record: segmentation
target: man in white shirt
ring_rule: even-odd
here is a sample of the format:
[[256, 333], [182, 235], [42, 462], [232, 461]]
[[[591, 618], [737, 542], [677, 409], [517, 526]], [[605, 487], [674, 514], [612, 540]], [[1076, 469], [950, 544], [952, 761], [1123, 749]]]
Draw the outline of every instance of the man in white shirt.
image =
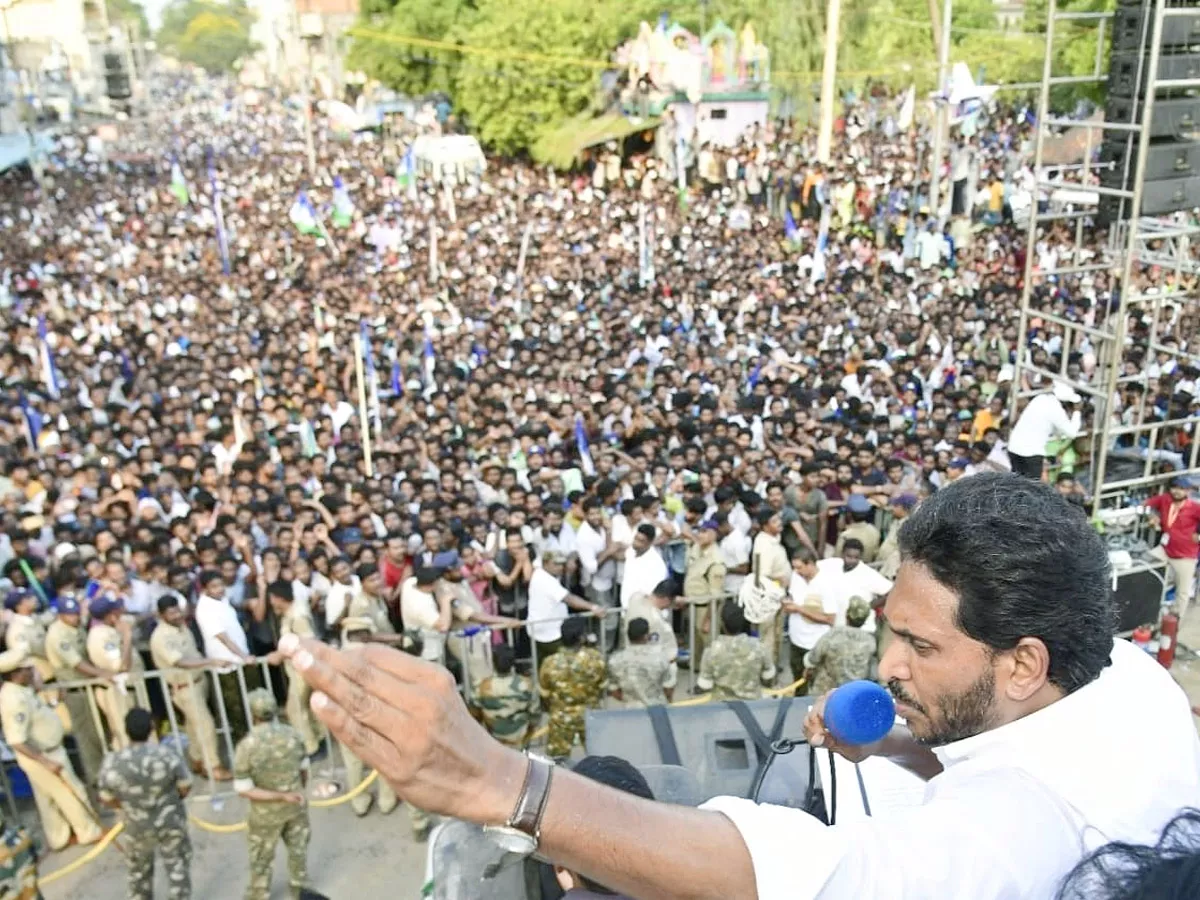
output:
[[667, 566], [662, 556], [654, 545], [656, 531], [652, 524], [644, 523], [637, 527], [632, 538], [632, 545], [626, 552], [623, 578], [620, 590], [621, 607], [627, 610], [631, 598], [636, 594], [642, 593], [649, 594], [660, 583], [668, 578]]
[[720, 538], [718, 546], [726, 571], [724, 582], [724, 592], [732, 596], [737, 596], [750, 570], [750, 561], [752, 546], [752, 540], [747, 533], [733, 526], [731, 519], [727, 514], [718, 512], [716, 516]]
[[566, 619], [571, 609], [603, 616], [605, 608], [570, 593], [560, 582], [565, 570], [565, 559], [557, 553], [548, 553], [543, 557], [541, 566], [535, 568], [528, 587], [529, 604], [526, 630], [530, 637], [537, 645], [539, 659], [543, 659], [557, 650], [561, 636], [562, 621]]
[[1013, 427], [1007, 447], [1013, 472], [1039, 481], [1042, 477], [1046, 445], [1054, 437], [1073, 439], [1081, 431], [1081, 413], [1076, 406], [1081, 398], [1075, 390], [1063, 382], [1056, 382], [1051, 393], [1042, 393], [1031, 399]]
[[[604, 521], [601, 500], [590, 496], [583, 504], [585, 518], [576, 536], [576, 544], [583, 588], [587, 600], [610, 609], [616, 604], [614, 588], [618, 560], [624, 556], [627, 546], [610, 540]], [[606, 639], [611, 647], [619, 622], [617, 615], [605, 619]]]
[[235, 609], [225, 599], [225, 585], [221, 574], [214, 570], [204, 570], [198, 578], [199, 595], [195, 606], [195, 618], [201, 633], [205, 657], [229, 664], [218, 676], [227, 718], [237, 740], [248, 731], [236, 667], [245, 666], [243, 674], [248, 690], [261, 686], [260, 672], [249, 652], [247, 637]]
[[442, 603], [436, 593], [436, 586], [441, 574], [441, 569], [424, 566], [417, 569], [414, 575], [405, 580], [400, 590], [400, 612], [405, 628], [420, 631], [422, 642], [421, 659], [441, 663], [450, 621], [449, 595]]
[[[902, 528], [902, 565], [886, 608], [894, 639], [878, 668], [908, 725], [868, 748], [840, 747], [825, 730], [821, 700], [805, 724], [809, 740], [857, 760], [871, 754], [890, 757], [928, 780], [921, 803], [830, 826], [802, 811], [719, 797], [698, 810], [630, 798], [555, 769], [535, 825], [539, 855], [628, 895], [775, 900], [960, 897], [982, 900], [1053, 897], [1064, 876], [1087, 851], [1113, 840], [1150, 844], [1179, 807], [1200, 805], [1200, 745], [1185, 694], [1150, 656], [1112, 636], [1115, 619], [1106, 546], [1087, 521], [1051, 488], [1015, 475], [986, 473], [954, 483], [922, 503]], [[339, 738], [374, 750], [384, 775], [404, 798], [438, 813], [493, 826], [509, 821], [533, 766], [542, 765], [490, 739], [455, 700], [454, 685], [432, 677], [419, 661], [382, 650], [347, 678], [334, 650], [314, 642], [287, 644], [304, 678], [330, 698], [320, 716]], [[363, 691], [378, 702], [358, 705], [357, 724], [346, 711]], [[1137, 791], [1119, 776], [1138, 772]], [[1130, 710], [1136, 710], [1138, 728], [1125, 728]]]
[[[789, 657], [793, 679], [798, 679], [805, 671], [804, 657], [835, 624], [839, 613], [839, 600], [830, 583], [842, 573], [842, 560], [836, 559], [817, 560], [809, 548], [800, 548], [792, 559], [793, 571], [783, 609], [788, 615]], [[801, 688], [798, 695], [806, 692]]]
[[[836, 610], [836, 619], [833, 625], [842, 626], [846, 625], [846, 614], [851, 598], [857, 596], [871, 601], [875, 598], [885, 596], [892, 590], [893, 584], [875, 569], [861, 562], [863, 543], [852, 537], [843, 542], [842, 557], [822, 561], [830, 565], [822, 569], [823, 575], [821, 582], [822, 592], [828, 595]], [[862, 631], [874, 633], [877, 627], [875, 618], [872, 614], [862, 626]]]
[[332, 562], [330, 570], [332, 578], [325, 600], [325, 624], [327, 633], [335, 635], [338, 631], [338, 623], [347, 613], [351, 601], [361, 590], [361, 582], [352, 572], [350, 561], [345, 557], [339, 557]]

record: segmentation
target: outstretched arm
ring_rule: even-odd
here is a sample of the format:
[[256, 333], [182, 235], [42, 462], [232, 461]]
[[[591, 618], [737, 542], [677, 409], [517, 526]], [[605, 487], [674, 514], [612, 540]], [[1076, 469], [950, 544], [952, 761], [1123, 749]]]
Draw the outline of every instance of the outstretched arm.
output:
[[[297, 641], [289, 637], [280, 646], [314, 690], [313, 709], [345, 746], [382, 774], [403, 798], [421, 808], [483, 824], [503, 824], [514, 810], [528, 763], [524, 756], [493, 741], [469, 714], [446, 671], [406, 655], [370, 646], [341, 651], [313, 641]], [[647, 900], [720, 900], [755, 897], [757, 893], [751, 857], [734, 824], [720, 813], [644, 801], [562, 770], [555, 770], [542, 827], [540, 853], [613, 889]]]

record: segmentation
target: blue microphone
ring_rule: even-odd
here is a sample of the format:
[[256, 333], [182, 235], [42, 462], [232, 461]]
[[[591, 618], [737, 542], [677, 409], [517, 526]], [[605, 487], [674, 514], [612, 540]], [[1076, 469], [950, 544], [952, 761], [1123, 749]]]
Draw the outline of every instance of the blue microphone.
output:
[[839, 743], [850, 746], [859, 746], [874, 743], [888, 734], [895, 721], [895, 705], [892, 697], [886, 689], [875, 682], [864, 680], [856, 680], [838, 687], [829, 696], [825, 704], [823, 717], [825, 726], [830, 733]]

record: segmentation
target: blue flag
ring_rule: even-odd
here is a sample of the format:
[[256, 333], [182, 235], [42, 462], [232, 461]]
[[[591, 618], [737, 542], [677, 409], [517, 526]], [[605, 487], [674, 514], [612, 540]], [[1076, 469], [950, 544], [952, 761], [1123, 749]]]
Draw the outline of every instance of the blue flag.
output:
[[36, 453], [38, 449], [38, 440], [44, 424], [44, 418], [41, 413], [30, 405], [24, 392], [18, 392], [19, 405], [23, 415], [26, 427], [27, 437], [31, 450]]
[[753, 391], [759, 382], [761, 377], [762, 364], [758, 363], [751, 371], [748, 378], [748, 393]]
[[369, 412], [377, 428], [381, 425], [381, 417], [378, 381], [370, 339], [370, 332], [366, 320], [360, 320], [360, 334], [364, 358], [365, 373], [368, 384], [368, 392]]
[[217, 182], [212, 152], [210, 148], [208, 156], [208, 172], [212, 193], [213, 210], [216, 226], [216, 237], [221, 258], [223, 274], [229, 275], [231, 270], [228, 239], [225, 227], [220, 191]]
[[48, 394], [55, 399], [60, 398], [60, 389], [63, 385], [54, 363], [53, 354], [48, 341], [48, 329], [44, 313], [38, 317], [39, 352], [41, 367], [42, 379]]
[[134, 372], [127, 353], [122, 350], [120, 358], [122, 378], [128, 383], [132, 383], [134, 379]]
[[595, 475], [595, 468], [581, 414], [576, 414], [575, 421], [575, 439], [581, 462], [581, 468], [585, 475], [590, 477]]
[[785, 217], [784, 221], [785, 227], [785, 235], [788, 241], [794, 244], [799, 240], [798, 228], [793, 217], [791, 210], [789, 208], [785, 210]]
[[391, 387], [394, 396], [399, 397], [403, 395], [403, 387], [401, 375], [401, 367], [399, 361], [392, 362], [391, 379]]

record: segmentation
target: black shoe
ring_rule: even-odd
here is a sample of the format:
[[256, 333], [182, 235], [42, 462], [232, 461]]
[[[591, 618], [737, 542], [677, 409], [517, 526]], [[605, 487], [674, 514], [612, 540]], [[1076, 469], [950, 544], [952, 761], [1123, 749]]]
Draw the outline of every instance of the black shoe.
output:
[[327, 742], [323, 739], [318, 747], [308, 758], [313, 763], [323, 760], [328, 756], [329, 750]]

